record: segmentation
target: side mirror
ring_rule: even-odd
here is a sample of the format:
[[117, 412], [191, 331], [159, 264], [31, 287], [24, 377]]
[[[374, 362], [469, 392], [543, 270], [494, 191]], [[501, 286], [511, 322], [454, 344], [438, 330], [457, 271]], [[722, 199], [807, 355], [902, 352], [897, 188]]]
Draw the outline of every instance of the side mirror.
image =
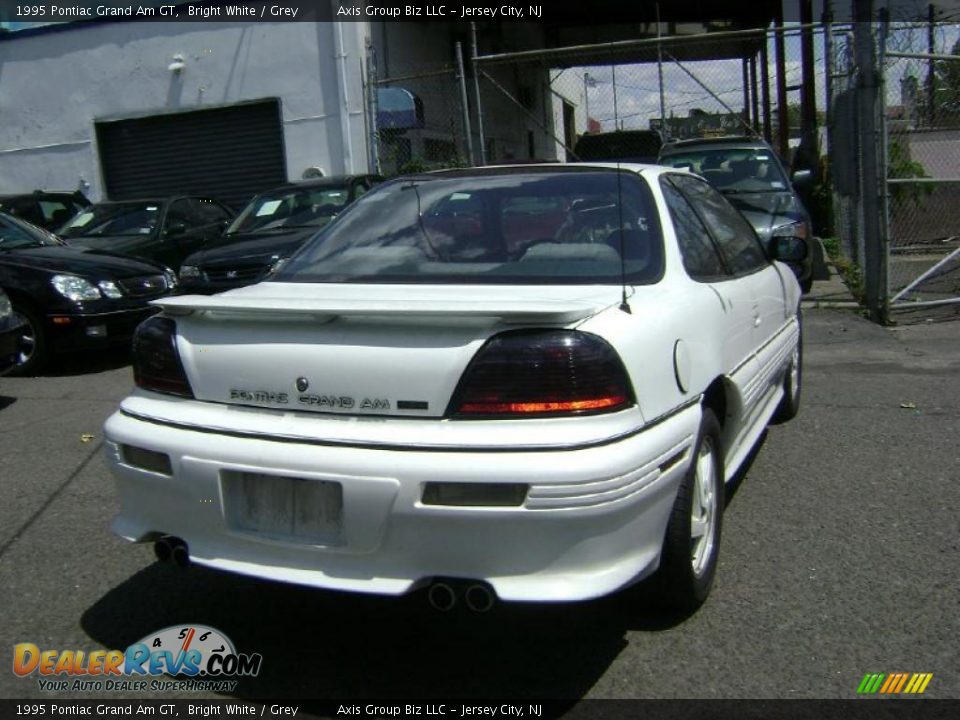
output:
[[807, 169], [794, 171], [791, 177], [792, 185], [797, 188], [802, 187], [810, 184], [813, 179], [813, 174], [811, 170]]
[[174, 222], [167, 225], [165, 232], [166, 237], [176, 237], [185, 234], [187, 229], [186, 224], [182, 222]]
[[807, 257], [808, 251], [808, 247], [806, 242], [803, 238], [778, 236], [770, 239], [768, 247], [768, 252], [771, 259], [786, 262], [801, 262]]

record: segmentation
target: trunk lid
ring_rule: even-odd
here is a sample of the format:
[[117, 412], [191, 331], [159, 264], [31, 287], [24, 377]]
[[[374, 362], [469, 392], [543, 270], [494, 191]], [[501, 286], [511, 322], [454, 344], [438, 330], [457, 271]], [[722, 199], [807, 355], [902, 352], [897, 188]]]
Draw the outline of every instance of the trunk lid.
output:
[[549, 287], [290, 284], [270, 282], [214, 296], [180, 296], [154, 302], [177, 320], [180, 353], [196, 399], [211, 402], [333, 414], [442, 417], [469, 362], [492, 334], [519, 326], [562, 327], [575, 323], [619, 302], [619, 287]]

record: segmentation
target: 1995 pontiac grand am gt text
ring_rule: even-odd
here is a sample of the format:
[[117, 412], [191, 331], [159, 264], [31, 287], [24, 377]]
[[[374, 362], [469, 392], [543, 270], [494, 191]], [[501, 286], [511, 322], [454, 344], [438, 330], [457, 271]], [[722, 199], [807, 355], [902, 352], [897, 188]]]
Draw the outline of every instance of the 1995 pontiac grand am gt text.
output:
[[689, 172], [649, 166], [597, 164], [458, 170], [397, 179], [371, 191], [321, 232], [266, 282], [211, 297], [185, 296], [156, 301], [164, 312], [140, 325], [134, 347], [135, 391], [106, 423], [108, 461], [118, 481], [122, 507], [112, 529], [133, 542], [156, 542], [158, 555], [263, 578], [334, 589], [396, 595], [427, 585], [435, 606], [452, 607], [461, 591], [472, 609], [485, 609], [497, 598], [513, 601], [574, 601], [606, 595], [656, 572], [655, 586], [677, 605], [695, 608], [709, 593], [717, 562], [725, 486], [772, 418], [789, 419], [798, 409], [801, 373], [799, 290], [794, 274], [776, 259], [793, 259], [805, 246], [794, 238], [777, 238], [764, 249], [748, 222], [709, 184]]

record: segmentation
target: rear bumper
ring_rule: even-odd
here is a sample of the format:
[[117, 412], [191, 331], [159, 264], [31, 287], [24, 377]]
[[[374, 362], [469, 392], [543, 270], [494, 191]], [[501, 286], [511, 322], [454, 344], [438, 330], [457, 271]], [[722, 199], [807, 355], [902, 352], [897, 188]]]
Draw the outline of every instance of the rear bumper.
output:
[[[696, 404], [648, 428], [613, 442], [568, 450], [491, 451], [378, 449], [233, 436], [206, 428], [197, 430], [158, 423], [117, 411], [106, 423], [106, 459], [117, 481], [122, 507], [112, 526], [115, 533], [134, 542], [148, 542], [168, 533], [187, 542], [192, 560], [206, 566], [257, 577], [330, 589], [400, 595], [440, 577], [487, 581], [501, 599], [523, 601], [574, 601], [606, 595], [655, 570], [679, 482], [687, 470], [701, 412]], [[239, 529], [235, 495], [227, 487], [238, 471], [339, 484], [342, 489], [342, 515], [337, 537], [323, 543]], [[461, 507], [425, 505], [421, 502], [425, 482], [528, 483], [527, 499], [519, 507]], [[128, 463], [120, 446], [129, 445], [168, 455], [171, 474], [152, 472]]]
[[156, 307], [146, 307], [105, 313], [58, 313], [49, 315], [45, 320], [45, 329], [50, 347], [54, 352], [62, 352], [91, 349], [128, 344], [138, 325], [144, 320], [159, 311]]

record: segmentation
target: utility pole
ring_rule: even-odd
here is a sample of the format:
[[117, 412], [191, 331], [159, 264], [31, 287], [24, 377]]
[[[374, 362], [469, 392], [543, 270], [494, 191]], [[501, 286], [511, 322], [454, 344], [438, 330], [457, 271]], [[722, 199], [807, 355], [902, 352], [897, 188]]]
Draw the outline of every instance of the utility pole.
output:
[[585, 119], [585, 126], [584, 133], [589, 132], [590, 126], [589, 95], [588, 90], [592, 85], [594, 81], [589, 72], [585, 72], [583, 77], [584, 91]]
[[617, 96], [616, 79], [616, 65], [611, 65], [612, 75], [613, 98], [614, 106], [614, 129], [615, 131], [619, 129]]

